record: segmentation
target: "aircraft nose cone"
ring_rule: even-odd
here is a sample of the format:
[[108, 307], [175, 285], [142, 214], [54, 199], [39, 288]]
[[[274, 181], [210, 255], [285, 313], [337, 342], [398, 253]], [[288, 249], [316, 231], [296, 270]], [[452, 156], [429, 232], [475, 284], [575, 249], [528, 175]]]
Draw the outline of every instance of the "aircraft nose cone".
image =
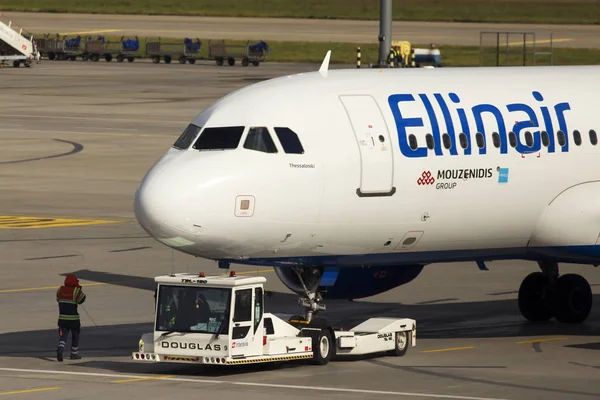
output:
[[134, 214], [138, 222], [143, 229], [152, 236], [160, 238], [163, 237], [172, 237], [174, 228], [178, 228], [177, 220], [179, 215], [183, 212], [177, 200], [177, 180], [166, 171], [163, 170], [155, 172], [151, 171], [143, 180], [137, 190], [134, 197]]
[[141, 227], [153, 236], [159, 234], [158, 228], [164, 221], [165, 203], [161, 189], [161, 185], [156, 182], [156, 178], [146, 178], [140, 185], [135, 194], [134, 199], [134, 214]]

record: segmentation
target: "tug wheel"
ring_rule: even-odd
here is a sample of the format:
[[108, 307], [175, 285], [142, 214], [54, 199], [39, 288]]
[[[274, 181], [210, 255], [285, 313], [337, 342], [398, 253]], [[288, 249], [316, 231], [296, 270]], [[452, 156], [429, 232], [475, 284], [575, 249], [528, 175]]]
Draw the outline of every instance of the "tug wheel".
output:
[[403, 356], [406, 354], [408, 347], [409, 341], [409, 337], [408, 332], [405, 331], [401, 332], [397, 332], [395, 336], [395, 340], [394, 355], [397, 356]]
[[334, 345], [332, 341], [331, 334], [328, 329], [323, 329], [312, 335], [313, 341], [313, 345], [314, 363], [320, 365], [325, 365], [331, 360]]

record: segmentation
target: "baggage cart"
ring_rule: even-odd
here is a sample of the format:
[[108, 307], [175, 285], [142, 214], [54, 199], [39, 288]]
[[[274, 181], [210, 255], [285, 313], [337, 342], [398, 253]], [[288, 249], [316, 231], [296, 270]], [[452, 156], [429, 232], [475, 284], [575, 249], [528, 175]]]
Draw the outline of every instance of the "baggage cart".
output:
[[34, 41], [36, 44], [37, 49], [39, 52], [41, 56], [46, 56], [48, 55], [48, 51], [52, 48], [52, 43], [56, 41], [56, 39], [51, 39], [48, 34], [44, 34], [43, 37], [35, 38]]
[[81, 57], [85, 60], [88, 59], [97, 63], [102, 56], [109, 63], [112, 59], [112, 54], [108, 51], [107, 47], [107, 43], [103, 36], [99, 36], [95, 39], [90, 38], [92, 37], [88, 37], [85, 43], [85, 48], [84, 53]]
[[222, 66], [226, 58], [229, 66], [235, 65], [235, 59], [241, 59], [242, 65], [247, 66], [251, 63], [252, 65], [257, 66], [262, 62], [266, 61], [267, 55], [269, 48], [265, 42], [261, 41], [255, 45], [251, 45], [249, 40], [245, 45], [237, 44], [228, 44], [223, 40], [209, 40], [208, 58], [215, 60], [217, 65]]
[[57, 33], [56, 39], [48, 42], [47, 45], [48, 46], [47, 55], [50, 60], [67, 60], [75, 61], [83, 52], [83, 47], [81, 41], [81, 36], [79, 35], [68, 40], [66, 35], [61, 40], [59, 35]]
[[166, 64], [171, 63], [172, 59], [178, 59], [180, 64], [184, 64], [187, 62], [193, 64], [200, 58], [201, 42], [197, 37], [195, 42], [189, 38], [185, 38], [183, 42], [164, 42], [160, 37], [151, 39], [149, 38], [146, 44], [146, 54], [151, 57], [153, 63], [159, 63], [162, 58]]
[[135, 58], [140, 58], [139, 49], [139, 39], [136, 35], [134, 39], [126, 39], [123, 35], [119, 41], [107, 41], [103, 46], [104, 52], [103, 54], [106, 60], [110, 62], [115, 54], [117, 62], [123, 62], [126, 58], [128, 62], [133, 62]]

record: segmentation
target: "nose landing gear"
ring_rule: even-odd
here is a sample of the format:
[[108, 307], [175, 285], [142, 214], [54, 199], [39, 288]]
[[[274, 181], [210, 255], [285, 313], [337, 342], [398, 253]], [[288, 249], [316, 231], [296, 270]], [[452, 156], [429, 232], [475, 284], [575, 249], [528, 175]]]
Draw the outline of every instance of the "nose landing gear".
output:
[[299, 299], [299, 304], [306, 309], [305, 321], [310, 322], [315, 314], [326, 309], [325, 305], [320, 303], [324, 300], [321, 295], [318, 291], [318, 286], [316, 286], [314, 290], [309, 290], [306, 285], [303, 278], [301, 268], [293, 268], [294, 272], [296, 273], [301, 284], [304, 289], [306, 296]]
[[585, 321], [591, 311], [593, 298], [589, 283], [582, 276], [575, 274], [567, 274], [559, 276], [557, 263], [540, 262], [539, 265], [543, 272], [535, 272], [527, 276], [520, 286], [518, 298], [519, 307], [523, 317], [531, 321], [546, 321], [554, 317], [560, 322], [567, 323], [580, 323]]

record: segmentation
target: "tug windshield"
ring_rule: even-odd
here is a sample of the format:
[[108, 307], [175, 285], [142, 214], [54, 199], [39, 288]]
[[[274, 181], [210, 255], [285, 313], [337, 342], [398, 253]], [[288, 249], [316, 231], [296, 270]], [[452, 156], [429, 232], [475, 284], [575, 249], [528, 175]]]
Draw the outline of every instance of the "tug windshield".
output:
[[227, 334], [230, 306], [231, 290], [221, 288], [176, 286], [160, 286], [158, 293], [158, 304], [156, 326], [157, 331], [198, 333], [221, 334]]

